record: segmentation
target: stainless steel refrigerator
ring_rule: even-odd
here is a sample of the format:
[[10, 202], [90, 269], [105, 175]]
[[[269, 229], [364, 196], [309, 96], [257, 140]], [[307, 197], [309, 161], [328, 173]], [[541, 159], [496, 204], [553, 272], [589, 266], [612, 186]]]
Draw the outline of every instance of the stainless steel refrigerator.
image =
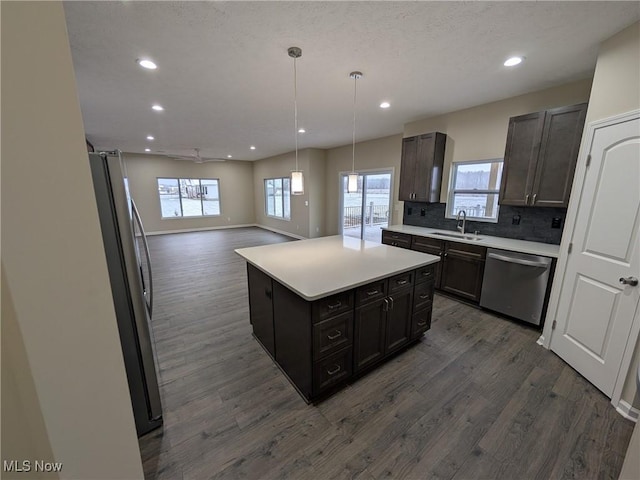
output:
[[142, 223], [134, 202], [129, 193], [125, 167], [119, 151], [89, 153], [89, 158], [101, 227], [115, 309], [137, 432], [140, 436], [162, 425], [162, 411], [157, 376], [157, 365], [151, 320], [153, 307], [153, 290], [151, 264], [148, 246]]

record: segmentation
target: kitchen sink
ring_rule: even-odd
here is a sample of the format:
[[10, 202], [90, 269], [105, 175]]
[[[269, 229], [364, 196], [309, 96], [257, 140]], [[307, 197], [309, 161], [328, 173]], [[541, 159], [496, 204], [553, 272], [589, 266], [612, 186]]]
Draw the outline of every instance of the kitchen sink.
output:
[[456, 233], [434, 232], [431, 234], [435, 235], [444, 236], [462, 239], [475, 241], [479, 241], [483, 239], [473, 235], [460, 234]]

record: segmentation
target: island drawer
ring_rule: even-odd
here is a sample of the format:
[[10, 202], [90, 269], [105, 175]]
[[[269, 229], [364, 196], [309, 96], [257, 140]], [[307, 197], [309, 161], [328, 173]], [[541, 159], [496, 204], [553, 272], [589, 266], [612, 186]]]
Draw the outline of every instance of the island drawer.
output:
[[419, 310], [429, 305], [433, 300], [434, 285], [433, 282], [429, 282], [425, 283], [421, 283], [416, 285], [413, 299], [413, 311]]
[[353, 320], [353, 312], [348, 312], [341, 315], [316, 323], [313, 327], [313, 356], [314, 360], [318, 360], [328, 355], [352, 344]]
[[348, 347], [333, 354], [320, 361], [314, 363], [313, 370], [313, 385], [314, 395], [317, 395], [323, 391], [348, 379], [352, 373], [352, 348]]
[[339, 293], [313, 302], [313, 322], [315, 323], [341, 314], [353, 310], [354, 304], [353, 297], [354, 299], [353, 290]]
[[417, 284], [425, 282], [431, 282], [435, 279], [436, 273], [436, 264], [431, 264], [433, 265], [428, 265], [420, 268], [416, 270], [416, 280], [415, 280]]
[[396, 246], [409, 249], [411, 246], [411, 241], [412, 235], [384, 230], [382, 232], [382, 243], [387, 245]]
[[409, 271], [389, 278], [389, 294], [393, 293], [399, 290], [412, 286], [414, 282], [414, 271]]
[[412, 317], [411, 330], [411, 339], [415, 339], [421, 335], [426, 331], [430, 329], [431, 323], [432, 311], [432, 307], [430, 303], [426, 308], [414, 313]]
[[366, 303], [380, 299], [385, 297], [386, 293], [386, 280], [384, 279], [356, 288], [356, 307]]

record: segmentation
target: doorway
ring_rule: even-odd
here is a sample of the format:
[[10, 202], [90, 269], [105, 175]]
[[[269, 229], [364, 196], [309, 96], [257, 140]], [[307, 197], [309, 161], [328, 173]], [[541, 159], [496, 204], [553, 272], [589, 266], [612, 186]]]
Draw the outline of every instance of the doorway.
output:
[[348, 193], [347, 188], [348, 172], [340, 175], [341, 191], [341, 207], [340, 222], [342, 235], [381, 243], [381, 229], [389, 225], [391, 210], [391, 197], [392, 171], [388, 170], [374, 171], [358, 174], [358, 190], [353, 193]]

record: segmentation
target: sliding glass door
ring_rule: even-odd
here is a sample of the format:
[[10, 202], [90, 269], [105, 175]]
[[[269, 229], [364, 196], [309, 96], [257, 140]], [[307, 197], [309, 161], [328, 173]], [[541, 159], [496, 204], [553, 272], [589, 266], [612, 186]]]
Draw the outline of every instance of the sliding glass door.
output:
[[353, 193], [347, 193], [347, 182], [348, 174], [341, 174], [341, 226], [343, 235], [377, 242], [381, 242], [381, 228], [388, 226], [391, 212], [391, 184], [392, 176], [390, 171], [378, 171], [367, 173], [360, 173], [358, 180], [358, 191]]

